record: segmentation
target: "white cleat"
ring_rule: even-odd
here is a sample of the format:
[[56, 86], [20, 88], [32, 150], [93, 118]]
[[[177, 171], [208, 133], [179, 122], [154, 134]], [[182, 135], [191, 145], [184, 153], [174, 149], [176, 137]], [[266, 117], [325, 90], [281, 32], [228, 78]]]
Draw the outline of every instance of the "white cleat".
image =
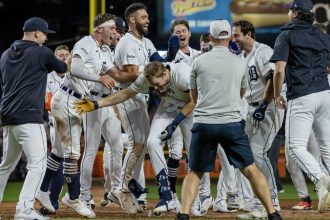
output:
[[96, 216], [92, 209], [88, 208], [85, 202], [84, 202], [79, 199], [71, 200], [68, 193], [66, 193], [64, 197], [62, 199], [62, 204], [66, 206], [75, 210], [75, 212], [79, 214], [80, 215], [84, 216], [88, 218], [95, 218]]
[[115, 194], [115, 192], [109, 192], [107, 196], [108, 199], [112, 202], [118, 205], [119, 206], [121, 206], [119, 199]]
[[16, 213], [14, 217], [14, 220], [50, 220], [50, 218], [48, 217], [43, 216], [38, 213], [33, 209], [32, 208], [28, 208], [26, 209], [18, 209], [17, 208]]
[[172, 196], [172, 197], [175, 202], [176, 206], [174, 210], [173, 210], [176, 214], [180, 212], [181, 212], [181, 204], [176, 193], [175, 192]]
[[135, 214], [138, 212], [137, 205], [137, 200], [135, 200], [133, 199], [133, 195], [129, 192], [125, 192], [117, 190], [114, 192], [114, 196], [117, 197], [120, 203], [121, 208], [127, 213], [130, 214]]
[[241, 214], [236, 217], [236, 219], [268, 219], [268, 215], [264, 207], [262, 206], [257, 209], [246, 214]]
[[49, 211], [53, 213], [56, 211], [52, 205], [50, 200], [49, 193], [47, 192], [39, 191], [36, 195], [36, 197], [35, 197], [41, 204], [41, 205]]
[[205, 198], [201, 201], [200, 212], [200, 216], [205, 216], [208, 212], [209, 209], [212, 208], [213, 204], [213, 200], [212, 196], [210, 196]]
[[155, 216], [161, 216], [162, 214], [172, 210], [176, 210], [177, 206], [177, 203], [175, 199], [173, 197], [172, 200], [166, 201], [168, 200], [159, 200], [156, 207], [152, 211]]
[[237, 210], [229, 210], [228, 207], [227, 202], [224, 200], [215, 200], [213, 204], [213, 210], [214, 212], [229, 213], [237, 212]]
[[191, 214], [194, 216], [200, 216], [201, 207], [201, 203], [198, 195], [197, 195], [192, 205], [191, 210]]
[[329, 191], [330, 185], [330, 177], [328, 176], [321, 176], [321, 177], [318, 183], [317, 184], [317, 194], [319, 199], [318, 208], [318, 212], [322, 212], [327, 211], [330, 204], [330, 195]]

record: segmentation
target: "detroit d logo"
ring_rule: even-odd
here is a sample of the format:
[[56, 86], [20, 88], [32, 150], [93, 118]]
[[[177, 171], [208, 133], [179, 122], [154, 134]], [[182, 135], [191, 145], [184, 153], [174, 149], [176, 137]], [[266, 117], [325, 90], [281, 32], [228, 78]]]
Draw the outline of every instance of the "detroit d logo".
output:
[[257, 81], [257, 80], [259, 77], [257, 73], [256, 67], [254, 66], [250, 66], [248, 67], [249, 69], [249, 75], [250, 81]]

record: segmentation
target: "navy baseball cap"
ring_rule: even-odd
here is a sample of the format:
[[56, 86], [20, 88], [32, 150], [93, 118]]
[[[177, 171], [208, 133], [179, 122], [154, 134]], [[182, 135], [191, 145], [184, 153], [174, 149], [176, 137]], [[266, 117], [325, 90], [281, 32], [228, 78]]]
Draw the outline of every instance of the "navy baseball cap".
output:
[[56, 33], [55, 31], [48, 29], [48, 24], [44, 19], [36, 17], [34, 17], [25, 21], [23, 28], [24, 33], [25, 32], [29, 32], [40, 31], [44, 33]]
[[125, 21], [120, 17], [116, 17], [115, 21], [116, 27], [117, 30], [122, 31], [126, 31], [127, 29]]
[[313, 7], [313, 4], [311, 0], [294, 0], [292, 3], [291, 7], [289, 8], [292, 10], [300, 10], [304, 12], [311, 12]]

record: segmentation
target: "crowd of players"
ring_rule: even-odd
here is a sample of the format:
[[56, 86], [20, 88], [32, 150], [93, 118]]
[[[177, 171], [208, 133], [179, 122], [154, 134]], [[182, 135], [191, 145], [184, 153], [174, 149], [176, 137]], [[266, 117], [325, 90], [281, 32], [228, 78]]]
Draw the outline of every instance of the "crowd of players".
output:
[[[159, 199], [156, 206], [152, 208], [152, 215], [159, 216], [171, 210], [177, 213], [176, 219], [190, 219], [184, 214], [186, 206], [182, 209], [176, 190], [177, 175], [184, 148], [187, 155], [187, 172], [192, 165], [189, 162], [189, 148], [192, 136], [193, 117], [188, 110], [191, 106], [191, 98], [189, 94], [192, 68], [197, 69], [194, 61], [210, 51], [219, 50], [218, 46], [214, 47], [216, 40], [230, 40], [228, 49], [243, 62], [245, 75], [242, 81], [248, 85], [242, 90], [240, 105], [233, 108], [238, 111], [250, 143], [254, 162], [267, 181], [273, 208], [265, 208], [265, 199], [254, 194], [255, 187], [242, 167], [244, 162], [238, 162], [227, 156], [229, 150], [219, 144], [216, 151], [221, 161], [222, 169], [218, 181], [216, 198], [212, 198], [210, 188], [210, 178], [207, 172], [202, 175], [197, 194], [189, 209], [193, 216], [205, 216], [211, 207], [216, 212], [236, 212], [240, 210], [247, 211], [236, 217], [240, 219], [281, 219], [278, 213], [281, 209], [278, 197], [279, 185], [275, 177], [270, 152], [278, 152], [281, 143], [277, 144], [276, 139], [284, 120], [285, 110], [279, 104], [286, 104], [286, 84], [277, 88], [273, 78], [278, 67], [279, 54], [265, 44], [256, 41], [255, 28], [250, 21], [236, 21], [229, 28], [225, 20], [213, 22], [210, 27], [210, 33], [201, 35], [199, 52], [189, 46], [191, 34], [188, 22], [184, 20], [177, 20], [172, 23], [167, 53], [163, 56], [159, 55], [152, 42], [147, 38], [149, 21], [147, 9], [143, 4], [135, 3], [126, 8], [125, 19], [108, 14], [99, 14], [94, 21], [94, 32], [78, 41], [72, 51], [65, 45], [58, 46], [54, 53], [57, 59], [68, 64], [68, 70], [65, 74], [54, 71], [48, 74], [47, 81], [46, 109], [49, 113], [49, 121], [52, 149], [47, 161], [47, 166], [42, 182], [36, 183], [39, 190], [33, 194], [43, 207], [37, 212], [32, 208], [33, 215], [23, 215], [22, 219], [48, 219], [45, 215], [54, 214], [59, 207], [59, 196], [64, 182], [68, 183], [68, 191], [62, 199], [62, 204], [75, 210], [79, 215], [94, 219], [97, 213], [93, 210], [98, 201], [94, 201], [91, 191], [93, 165], [102, 136], [105, 141], [103, 159], [105, 183], [104, 187], [105, 193], [99, 205], [106, 207], [113, 203], [121, 207], [125, 213], [133, 214], [147, 210], [147, 204], [144, 174], [143, 170], [145, 154], [149, 154], [156, 176]], [[327, 143], [319, 135], [323, 130], [316, 125], [308, 141], [308, 154], [304, 153], [298, 155], [293, 143], [286, 147], [287, 166], [301, 201], [291, 209], [298, 210], [308, 210], [313, 208], [301, 168], [315, 184], [319, 199], [318, 210], [322, 212], [328, 210], [330, 197], [328, 192], [330, 184], [326, 151], [321, 147]], [[310, 11], [308, 3], [298, 0], [293, 3], [289, 13], [290, 21], [313, 21], [307, 16]], [[85, 145], [82, 159], [80, 153], [80, 139], [83, 128]], [[233, 62], [220, 68], [226, 69], [241, 64]], [[163, 149], [166, 144], [169, 151], [168, 158], [165, 157]], [[302, 162], [300, 158], [311, 155], [313, 159]], [[208, 97], [209, 102], [222, 102], [214, 97]], [[317, 164], [318, 168], [309, 168], [307, 162], [313, 163]], [[280, 40], [274, 46], [281, 47]], [[285, 97], [279, 101], [273, 97]], [[307, 39], [296, 38], [299, 42]], [[298, 110], [290, 109], [290, 114]], [[18, 220], [21, 214], [16, 212]], [[19, 204], [17, 210], [23, 209]], [[215, 68], [210, 63], [209, 68]]]

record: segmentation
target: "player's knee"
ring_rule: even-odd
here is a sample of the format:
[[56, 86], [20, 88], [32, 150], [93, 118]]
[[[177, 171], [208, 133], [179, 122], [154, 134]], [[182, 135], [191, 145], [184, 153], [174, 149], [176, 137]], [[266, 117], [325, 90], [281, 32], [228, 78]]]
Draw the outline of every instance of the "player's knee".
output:
[[162, 148], [161, 143], [161, 142], [160, 138], [159, 138], [155, 136], [150, 135], [147, 140], [147, 145], [149, 153], [151, 151], [155, 151], [158, 147], [156, 146], [161, 146]]

